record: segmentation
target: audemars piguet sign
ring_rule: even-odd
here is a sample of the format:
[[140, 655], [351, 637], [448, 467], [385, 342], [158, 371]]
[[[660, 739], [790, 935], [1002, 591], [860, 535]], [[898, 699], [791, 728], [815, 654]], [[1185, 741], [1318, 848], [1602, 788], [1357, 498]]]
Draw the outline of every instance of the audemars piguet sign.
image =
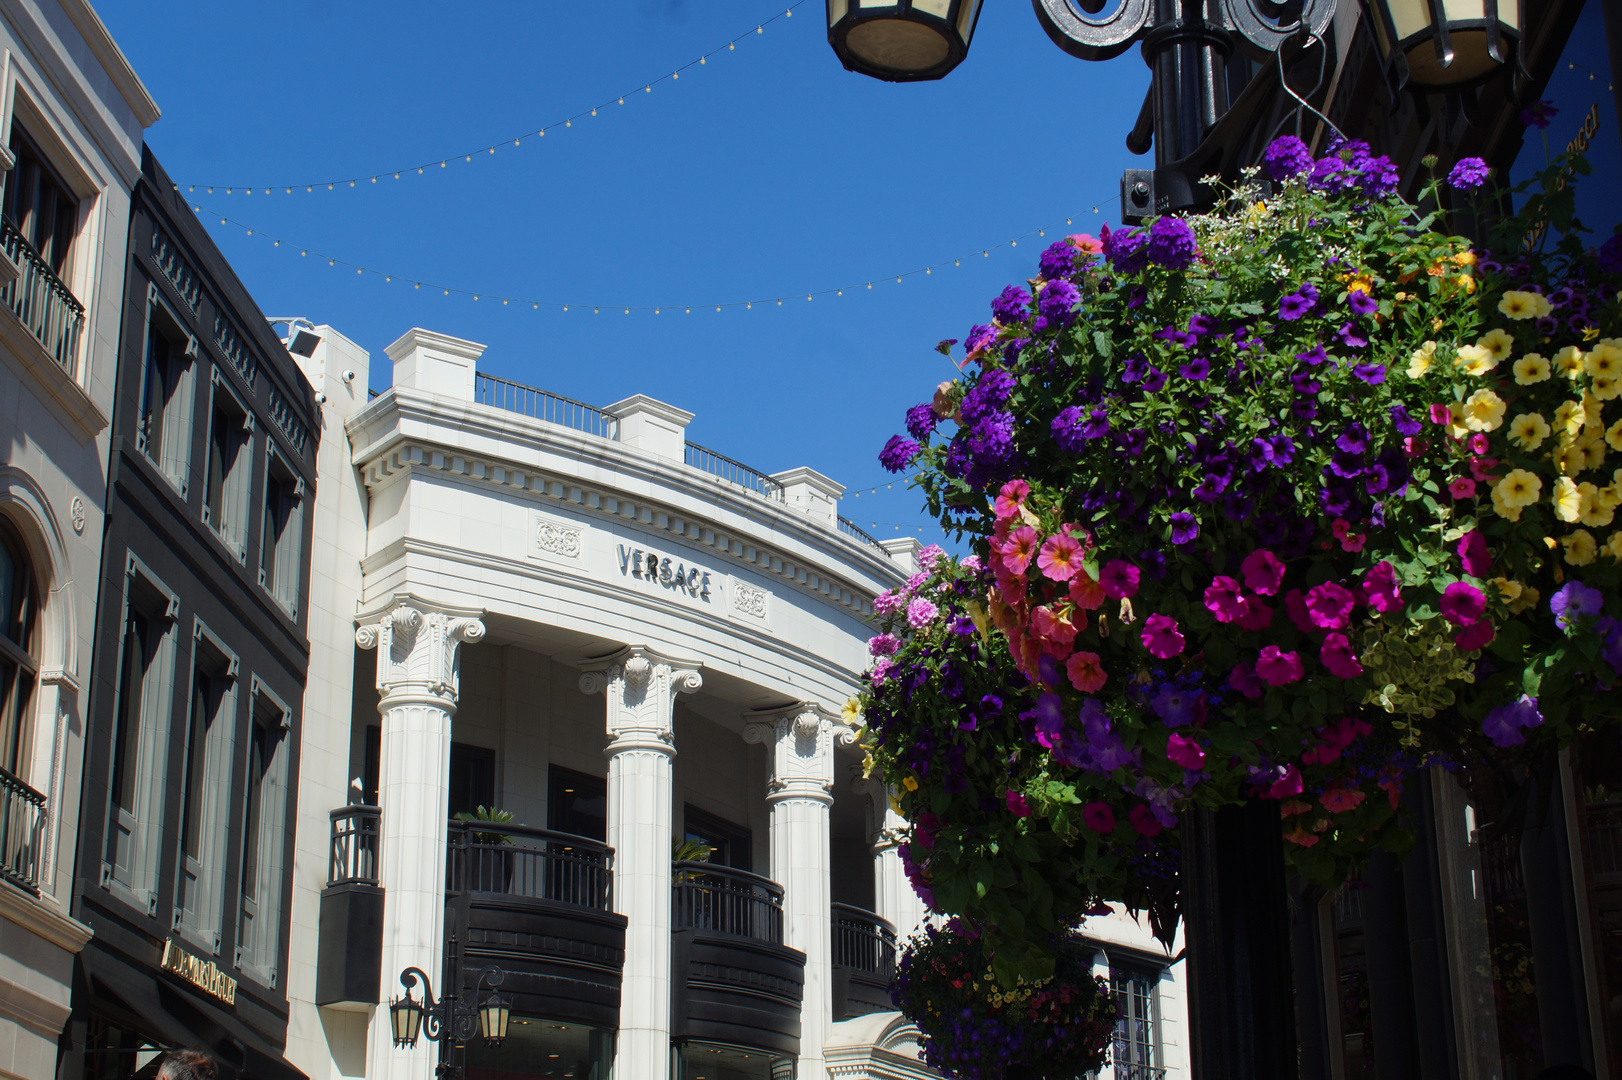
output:
[[173, 973], [181, 979], [228, 1004], [234, 1004], [238, 982], [225, 974], [211, 961], [206, 961], [190, 954], [180, 947], [171, 939], [166, 939], [160, 965], [163, 970]]
[[617, 546], [620, 570], [623, 576], [638, 579], [665, 589], [681, 591], [692, 597], [708, 602], [710, 598], [711, 573], [696, 567], [689, 567], [677, 560], [635, 547], [622, 544]]

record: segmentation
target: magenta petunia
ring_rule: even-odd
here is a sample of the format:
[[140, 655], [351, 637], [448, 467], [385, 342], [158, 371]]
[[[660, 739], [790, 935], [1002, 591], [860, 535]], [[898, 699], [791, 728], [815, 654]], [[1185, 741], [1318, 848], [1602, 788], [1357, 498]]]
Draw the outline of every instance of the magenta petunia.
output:
[[1365, 598], [1371, 608], [1382, 613], [1395, 611], [1401, 609], [1401, 591], [1397, 581], [1395, 569], [1389, 561], [1382, 561], [1368, 571], [1361, 585]]
[[1465, 573], [1475, 577], [1485, 577], [1489, 572], [1492, 560], [1483, 533], [1478, 529], [1473, 529], [1460, 540], [1456, 550], [1462, 562]]
[[1490, 619], [1483, 618], [1478, 621], [1462, 628], [1454, 640], [1456, 647], [1463, 651], [1476, 651], [1489, 645], [1497, 634], [1495, 628]]
[[1116, 819], [1113, 809], [1105, 802], [1094, 802], [1083, 807], [1082, 814], [1083, 822], [1085, 826], [1100, 834], [1107, 834], [1113, 831], [1116, 825]]
[[1310, 616], [1304, 595], [1300, 589], [1291, 589], [1284, 596], [1283, 602], [1285, 610], [1296, 627], [1304, 633], [1314, 633], [1317, 629]]
[[1486, 604], [1484, 595], [1478, 588], [1465, 582], [1455, 582], [1445, 589], [1438, 605], [1442, 615], [1450, 622], [1459, 627], [1469, 626], [1481, 620], [1485, 612]]
[[1346, 635], [1336, 632], [1328, 634], [1322, 646], [1320, 656], [1322, 661], [1331, 674], [1342, 679], [1350, 679], [1362, 675], [1365, 671], [1356, 656]]
[[1152, 655], [1160, 659], [1168, 659], [1183, 652], [1185, 644], [1184, 636], [1179, 632], [1178, 624], [1174, 618], [1156, 613], [1148, 616], [1141, 634], [1142, 642]]
[[1252, 596], [1246, 598], [1248, 606], [1246, 613], [1234, 624], [1246, 631], [1256, 632], [1270, 627], [1274, 613], [1271, 607], [1261, 602], [1259, 597]]
[[1256, 673], [1253, 664], [1245, 662], [1235, 666], [1230, 673], [1228, 685], [1248, 699], [1253, 700], [1259, 699], [1266, 689], [1266, 684]]
[[1140, 835], [1146, 837], [1152, 837], [1163, 831], [1163, 827], [1157, 819], [1149, 806], [1145, 804], [1138, 804], [1133, 807], [1129, 813], [1129, 822]]
[[1031, 816], [1031, 809], [1025, 796], [1016, 790], [1008, 789], [1005, 796], [1005, 800], [1008, 810], [1018, 817], [1025, 818]]
[[1338, 630], [1348, 625], [1356, 598], [1352, 592], [1336, 582], [1325, 582], [1314, 587], [1307, 593], [1305, 602], [1308, 616], [1314, 626], [1324, 629]]
[[1106, 564], [1101, 570], [1099, 583], [1110, 598], [1117, 599], [1126, 599], [1135, 595], [1139, 587], [1140, 573], [1138, 568], [1126, 560], [1115, 559]]
[[1271, 687], [1278, 687], [1300, 680], [1303, 674], [1303, 667], [1297, 652], [1284, 652], [1276, 645], [1267, 645], [1261, 651], [1255, 665], [1255, 672]]
[[1277, 799], [1282, 799], [1301, 794], [1303, 790], [1303, 781], [1298, 768], [1292, 764], [1267, 788], [1266, 797]]
[[1216, 576], [1204, 592], [1204, 605], [1220, 623], [1229, 623], [1241, 619], [1247, 614], [1249, 605], [1242, 593], [1240, 584], [1236, 579], [1226, 576]]
[[1167, 758], [1186, 769], [1194, 771], [1203, 769], [1205, 762], [1205, 752], [1196, 739], [1173, 733], [1168, 740]]
[[1246, 587], [1261, 595], [1275, 595], [1282, 582], [1285, 572], [1285, 565], [1273, 553], [1265, 549], [1258, 549], [1246, 556], [1241, 565]]

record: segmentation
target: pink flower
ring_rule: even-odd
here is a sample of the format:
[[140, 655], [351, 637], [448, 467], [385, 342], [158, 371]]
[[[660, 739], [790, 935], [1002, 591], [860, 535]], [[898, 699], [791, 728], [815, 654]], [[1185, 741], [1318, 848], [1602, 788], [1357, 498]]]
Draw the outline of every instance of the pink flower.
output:
[[1450, 622], [1457, 626], [1469, 626], [1481, 620], [1485, 612], [1486, 605], [1483, 593], [1476, 587], [1464, 582], [1455, 582], [1445, 589], [1438, 605], [1442, 615]]
[[1271, 624], [1273, 613], [1273, 608], [1261, 602], [1260, 597], [1246, 597], [1248, 607], [1244, 616], [1237, 621], [1236, 625], [1244, 630], [1253, 632], [1267, 629]]
[[938, 609], [935, 604], [928, 600], [920, 597], [915, 599], [908, 604], [906, 611], [906, 617], [909, 625], [914, 629], [920, 629], [926, 625], [938, 615]]
[[1485, 577], [1491, 568], [1491, 555], [1487, 547], [1485, 537], [1479, 529], [1473, 529], [1462, 538], [1455, 550], [1461, 559], [1465, 573], [1475, 577]]
[[1267, 549], [1257, 549], [1246, 556], [1241, 565], [1246, 587], [1259, 594], [1268, 596], [1276, 594], [1285, 574], [1285, 565]]
[[1351, 553], [1361, 552], [1367, 539], [1366, 534], [1352, 533], [1350, 523], [1344, 519], [1336, 519], [1332, 524], [1332, 535], [1338, 540], [1343, 551]]
[[1125, 560], [1115, 559], [1104, 566], [1100, 575], [1100, 583], [1106, 595], [1113, 599], [1123, 599], [1133, 597], [1138, 590], [1140, 575], [1138, 568]]
[[873, 605], [875, 613], [882, 617], [890, 615], [904, 608], [904, 600], [900, 593], [895, 591], [887, 591], [874, 598]]
[[1073, 686], [1082, 693], [1096, 693], [1106, 682], [1106, 675], [1100, 664], [1099, 654], [1083, 651], [1077, 651], [1066, 661], [1066, 672]]
[[1401, 592], [1396, 580], [1395, 569], [1389, 561], [1382, 561], [1370, 569], [1365, 576], [1361, 586], [1367, 602], [1371, 608], [1381, 613], [1401, 610]]
[[1456, 501], [1462, 501], [1476, 498], [1476, 481], [1472, 478], [1460, 476], [1450, 481], [1447, 486], [1450, 497]]
[[870, 681], [873, 686], [883, 685], [890, 672], [895, 666], [895, 662], [886, 656], [881, 656], [875, 662], [870, 674]]
[[1342, 679], [1350, 679], [1362, 675], [1364, 671], [1351, 647], [1349, 639], [1343, 634], [1337, 632], [1328, 634], [1322, 646], [1320, 656], [1322, 661], [1331, 674]]
[[1476, 455], [1483, 455], [1487, 453], [1490, 447], [1489, 439], [1485, 433], [1476, 433], [1469, 438], [1468, 443], [1470, 450]]
[[1074, 639], [1081, 628], [1069, 619], [1061, 616], [1050, 606], [1043, 606], [1035, 609], [1031, 616], [1031, 628], [1033, 633], [1044, 642], [1067, 647]]
[[1477, 622], [1463, 628], [1454, 639], [1456, 647], [1464, 651], [1473, 651], [1486, 647], [1495, 637], [1495, 628], [1490, 620], [1483, 618]]
[[1471, 459], [1470, 464], [1471, 475], [1477, 482], [1496, 483], [1498, 477], [1491, 474], [1491, 470], [1499, 464], [1498, 460], [1491, 457], [1479, 457]]
[[1168, 659], [1184, 652], [1185, 638], [1179, 631], [1177, 622], [1174, 618], [1156, 613], [1148, 616], [1141, 634], [1142, 642], [1152, 655], [1160, 659]]
[[1235, 666], [1230, 673], [1228, 685], [1248, 699], [1255, 700], [1260, 698], [1265, 689], [1265, 682], [1256, 675], [1253, 665], [1248, 662], [1244, 662]]
[[869, 654], [875, 656], [885, 656], [894, 654], [900, 646], [900, 641], [895, 635], [884, 633], [871, 638], [868, 643]]
[[1039, 536], [1035, 529], [1027, 525], [1012, 531], [999, 549], [1006, 569], [1012, 575], [1023, 574], [1036, 554]]
[[1072, 601], [1082, 610], [1094, 610], [1101, 606], [1107, 595], [1102, 586], [1091, 577], [1085, 569], [1081, 569], [1070, 579], [1069, 594]]
[[1066, 238], [1072, 245], [1084, 252], [1091, 254], [1100, 254], [1103, 249], [1102, 241], [1086, 233], [1069, 235]]
[[1320, 743], [1307, 751], [1302, 757], [1303, 764], [1328, 764], [1338, 759], [1345, 749], [1359, 738], [1372, 733], [1373, 727], [1365, 721], [1352, 717], [1344, 717], [1335, 724], [1318, 729]]
[[1266, 797], [1276, 799], [1282, 799], [1301, 794], [1303, 790], [1303, 782], [1298, 767], [1292, 764], [1288, 767], [1284, 773], [1269, 786], [1266, 793]]
[[1020, 818], [1025, 818], [1031, 816], [1031, 809], [1024, 795], [1013, 789], [1007, 789], [1005, 799], [1008, 810]]
[[995, 514], [997, 521], [1019, 516], [1019, 512], [1030, 492], [1030, 485], [1022, 480], [1011, 480], [1002, 485], [995, 502]]
[[1255, 664], [1255, 673], [1271, 687], [1279, 687], [1299, 680], [1303, 674], [1303, 667], [1297, 652], [1282, 652], [1276, 644], [1263, 647]]
[[1340, 629], [1348, 625], [1356, 598], [1352, 592], [1335, 582], [1324, 582], [1309, 591], [1306, 598], [1306, 606], [1309, 617], [1314, 626], [1325, 629]]
[[1140, 835], [1146, 837], [1153, 837], [1164, 829], [1148, 805], [1140, 803], [1134, 806], [1129, 813], [1129, 822]]
[[1429, 406], [1429, 418], [1434, 425], [1445, 426], [1452, 422], [1451, 408], [1443, 402]]
[[945, 551], [940, 545], [930, 544], [920, 549], [915, 557], [918, 565], [925, 571], [931, 571], [937, 561], [945, 555]]
[[1074, 577], [1080, 568], [1081, 556], [1081, 546], [1079, 542], [1067, 534], [1056, 534], [1045, 541], [1041, 548], [1037, 563], [1045, 577], [1057, 581], [1067, 581]]
[[1197, 740], [1175, 733], [1169, 736], [1167, 754], [1168, 759], [1188, 770], [1202, 770], [1205, 762], [1205, 752]]
[[1428, 450], [1428, 442], [1409, 435], [1403, 439], [1403, 447], [1405, 456], [1411, 459], [1421, 456]]
[[1357, 789], [1335, 788], [1323, 793], [1321, 800], [1324, 807], [1332, 813], [1340, 813], [1354, 809], [1366, 799], [1365, 793]]
[[1219, 623], [1228, 623], [1243, 618], [1248, 610], [1248, 602], [1241, 593], [1241, 586], [1236, 579], [1226, 576], [1216, 576], [1204, 592], [1204, 606], [1213, 613]]
[[1094, 802], [1083, 807], [1082, 814], [1084, 825], [1100, 834], [1107, 834], [1113, 831], [1116, 825], [1116, 821], [1113, 809], [1105, 802]]
[[1317, 629], [1311, 620], [1303, 593], [1298, 589], [1291, 589], [1284, 595], [1284, 603], [1285, 611], [1298, 629], [1305, 633], [1313, 633]]

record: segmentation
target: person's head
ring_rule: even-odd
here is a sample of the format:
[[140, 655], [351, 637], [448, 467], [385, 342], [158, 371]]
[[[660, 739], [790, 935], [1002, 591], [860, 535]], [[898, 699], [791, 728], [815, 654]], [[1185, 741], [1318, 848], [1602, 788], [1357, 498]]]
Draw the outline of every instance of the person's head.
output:
[[174, 1049], [165, 1054], [161, 1059], [155, 1080], [217, 1080], [219, 1073], [215, 1059], [205, 1052], [194, 1049]]

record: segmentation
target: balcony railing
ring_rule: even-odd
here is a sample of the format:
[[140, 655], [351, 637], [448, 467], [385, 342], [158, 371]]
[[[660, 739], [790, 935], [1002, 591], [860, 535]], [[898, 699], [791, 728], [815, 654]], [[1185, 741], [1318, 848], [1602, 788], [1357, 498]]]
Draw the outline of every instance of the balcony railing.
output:
[[378, 884], [378, 865], [380, 808], [372, 805], [352, 804], [330, 812], [331, 819], [328, 885], [361, 884], [374, 886]]
[[475, 373], [475, 399], [477, 403], [534, 418], [609, 440], [618, 440], [618, 420], [593, 406], [545, 391], [482, 374]]
[[1168, 1070], [1164, 1067], [1135, 1063], [1118, 1061], [1113, 1064], [1113, 1068], [1115, 1080], [1164, 1080]]
[[880, 553], [887, 554], [878, 540], [863, 530], [850, 520], [840, 515], [837, 519], [838, 531], [854, 539], [872, 546], [880, 551]]
[[38, 892], [40, 839], [44, 820], [45, 796], [5, 770], [0, 768], [0, 877], [30, 892]]
[[896, 933], [893, 926], [875, 913], [849, 905], [836, 903], [831, 905], [832, 921], [832, 964], [888, 979], [893, 975], [896, 953]]
[[688, 442], [685, 446], [684, 460], [688, 466], [710, 473], [722, 481], [735, 485], [760, 496], [782, 502], [784, 497], [782, 485], [771, 477], [707, 448]]
[[18, 279], [0, 289], [0, 302], [10, 309], [60, 366], [71, 375], [75, 374], [77, 353], [84, 320], [84, 308], [8, 218], [0, 217], [0, 249], [20, 270]]
[[592, 838], [521, 825], [458, 821], [450, 822], [447, 879], [448, 892], [475, 892], [567, 904], [607, 912], [612, 911], [612, 849]]
[[780, 945], [783, 939], [783, 888], [778, 884], [758, 875], [709, 863], [679, 861], [673, 864], [673, 930], [695, 930], [741, 936]]

